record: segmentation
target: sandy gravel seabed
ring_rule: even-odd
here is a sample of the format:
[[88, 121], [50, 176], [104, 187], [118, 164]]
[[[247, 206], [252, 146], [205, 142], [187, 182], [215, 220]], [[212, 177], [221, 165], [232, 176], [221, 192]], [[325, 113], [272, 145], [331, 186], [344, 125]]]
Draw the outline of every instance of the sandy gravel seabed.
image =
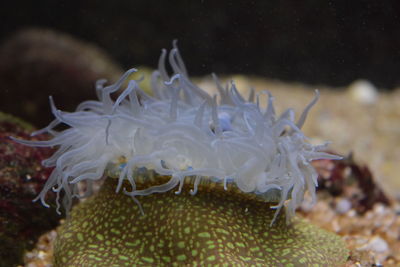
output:
[[[267, 89], [274, 95], [278, 114], [288, 107], [294, 108], [297, 116], [313, 97], [314, 89], [319, 89], [321, 94], [320, 100], [310, 113], [303, 129], [307, 136], [313, 138], [313, 142], [332, 141], [331, 150], [343, 155], [353, 152], [356, 162], [368, 165], [372, 171], [377, 182], [393, 200], [393, 206], [388, 207], [378, 204], [372, 210], [361, 216], [356, 215], [355, 211], [351, 209], [341, 215], [331, 205], [332, 200], [321, 199], [311, 210], [299, 212], [313, 223], [341, 235], [351, 250], [351, 258], [345, 266], [400, 266], [400, 208], [398, 204], [400, 200], [400, 135], [400, 88], [390, 92], [381, 92], [375, 96], [358, 88], [360, 84], [334, 90], [323, 86], [309, 86], [297, 83], [285, 83], [277, 81], [269, 81], [256, 78], [247, 78], [243, 76], [233, 76], [239, 91], [247, 92], [250, 85], [255, 87], [257, 91]], [[26, 266], [33, 267], [51, 266], [52, 252], [52, 246], [57, 233], [53, 230], [41, 237], [34, 250], [26, 254], [25, 258]], [[200, 87], [213, 90], [214, 86], [209, 78], [199, 81]]]

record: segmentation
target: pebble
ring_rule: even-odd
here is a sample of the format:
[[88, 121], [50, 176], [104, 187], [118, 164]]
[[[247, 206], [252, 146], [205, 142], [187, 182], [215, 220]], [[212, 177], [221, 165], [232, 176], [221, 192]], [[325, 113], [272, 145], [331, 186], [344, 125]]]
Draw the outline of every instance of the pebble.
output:
[[387, 242], [383, 239], [378, 236], [375, 236], [369, 241], [365, 247], [366, 249], [371, 250], [375, 252], [380, 253], [386, 252], [389, 248]]
[[378, 91], [376, 87], [370, 82], [366, 80], [357, 80], [350, 85], [348, 89], [350, 95], [353, 100], [362, 104], [372, 104], [376, 102], [378, 97]]
[[340, 214], [344, 214], [348, 212], [352, 207], [352, 205], [350, 201], [347, 199], [343, 198], [339, 200], [338, 200], [336, 204], [336, 212]]

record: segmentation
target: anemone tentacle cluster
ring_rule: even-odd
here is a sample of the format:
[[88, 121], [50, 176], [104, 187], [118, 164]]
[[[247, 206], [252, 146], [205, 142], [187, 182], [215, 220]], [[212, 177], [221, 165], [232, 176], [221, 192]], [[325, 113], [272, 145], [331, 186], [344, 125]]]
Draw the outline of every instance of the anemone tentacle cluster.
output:
[[[292, 216], [302, 200], [307, 190], [315, 200], [315, 189], [317, 185], [317, 175], [310, 162], [316, 159], [338, 159], [339, 157], [323, 152], [326, 144], [318, 146], [311, 145], [300, 130], [310, 109], [318, 101], [319, 92], [295, 122], [294, 109], [289, 109], [278, 116], [273, 108], [273, 98], [267, 90], [255, 95], [254, 89], [247, 98], [241, 95], [233, 82], [223, 87], [214, 74], [214, 78], [219, 94], [211, 96], [189, 80], [186, 69], [175, 43], [174, 48], [168, 53], [163, 49], [157, 70], [151, 75], [152, 93], [151, 97], [139, 88], [140, 80], [128, 79], [137, 69], [128, 70], [115, 84], [107, 86], [105, 79], [96, 83], [97, 101], [85, 101], [78, 106], [75, 112], [68, 113], [57, 109], [51, 97], [50, 101], [55, 120], [34, 135], [46, 132], [55, 137], [51, 140], [33, 142], [17, 140], [24, 144], [43, 147], [58, 146], [58, 150], [49, 158], [43, 162], [43, 166], [55, 168], [38, 198], [45, 206], [45, 194], [50, 190], [57, 192], [58, 196], [64, 191], [64, 203], [67, 209], [70, 207], [72, 198], [79, 197], [78, 184], [85, 181], [88, 185], [88, 194], [91, 190], [91, 183], [102, 178], [106, 172], [118, 174], [118, 183], [116, 191], [120, 191], [124, 181], [129, 181], [132, 189], [129, 191], [124, 188], [124, 193], [133, 197], [171, 190], [178, 186], [177, 194], [181, 192], [186, 177], [193, 179], [193, 189], [190, 194], [196, 194], [200, 181], [209, 181], [221, 183], [225, 188], [228, 183], [232, 183], [243, 192], [256, 194], [268, 200], [275, 200], [276, 215], [283, 206], [287, 206], [288, 217]], [[171, 176], [170, 180], [162, 185], [152, 186], [139, 190], [136, 187], [134, 171], [141, 168], [154, 171], [160, 175]], [[169, 75], [165, 67], [167, 58], [174, 74]], [[61, 131], [55, 130], [61, 123], [70, 127]], [[262, 108], [260, 101], [266, 96], [266, 108]], [[118, 96], [117, 91], [126, 84], [126, 88]]]

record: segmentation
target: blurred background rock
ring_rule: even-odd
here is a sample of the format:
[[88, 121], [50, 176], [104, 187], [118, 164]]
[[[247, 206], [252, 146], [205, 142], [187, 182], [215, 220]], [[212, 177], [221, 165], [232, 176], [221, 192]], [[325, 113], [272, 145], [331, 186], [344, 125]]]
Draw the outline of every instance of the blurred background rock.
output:
[[73, 110], [78, 102], [95, 98], [94, 84], [97, 79], [106, 78], [113, 80], [117, 79], [121, 72], [119, 66], [114, 63], [105, 52], [95, 46], [75, 39], [65, 34], [46, 29], [27, 28], [12, 35], [0, 46], [0, 110], [14, 114], [42, 127], [54, 118], [49, 107], [49, 95], [53, 96], [57, 106], [61, 109]]

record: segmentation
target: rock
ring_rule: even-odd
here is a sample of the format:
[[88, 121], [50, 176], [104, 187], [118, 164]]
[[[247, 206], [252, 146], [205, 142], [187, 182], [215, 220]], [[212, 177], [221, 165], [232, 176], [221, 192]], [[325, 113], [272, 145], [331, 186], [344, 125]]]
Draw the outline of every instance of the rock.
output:
[[[318, 178], [319, 192], [325, 192], [327, 195], [347, 200], [351, 206], [358, 214], [362, 214], [372, 209], [376, 203], [381, 203], [385, 205], [390, 205], [391, 201], [390, 199], [380, 187], [368, 166], [359, 164], [355, 161], [352, 154], [341, 160], [319, 160], [313, 161], [313, 165], [319, 175]], [[347, 203], [341, 203], [342, 207], [338, 209], [346, 209]]]
[[46, 29], [26, 29], [16, 33], [4, 42], [0, 48], [0, 83], [3, 87], [0, 91], [0, 104], [2, 111], [17, 115], [41, 127], [48, 123], [53, 117], [48, 107], [48, 96], [52, 95], [57, 105], [71, 111], [81, 101], [95, 98], [94, 88], [96, 80], [104, 78], [114, 82], [122, 72], [119, 66], [112, 61], [106, 53], [94, 45], [83, 42], [65, 34]]
[[[0, 266], [14, 266], [18, 264], [22, 264], [23, 255], [24, 251], [31, 249], [40, 235], [56, 226], [60, 218], [56, 213], [54, 208], [48, 209], [43, 208], [39, 203], [32, 203], [32, 201], [37, 195], [43, 186], [51, 170], [45, 169], [41, 166], [41, 161], [51, 155], [52, 149], [38, 149], [21, 145], [16, 143], [8, 137], [12, 136], [25, 139], [39, 140], [43, 140], [43, 137], [31, 138], [28, 133], [32, 131], [33, 127], [26, 123], [14, 117], [0, 112], [0, 241]], [[55, 194], [49, 194], [49, 201], [54, 202]]]

